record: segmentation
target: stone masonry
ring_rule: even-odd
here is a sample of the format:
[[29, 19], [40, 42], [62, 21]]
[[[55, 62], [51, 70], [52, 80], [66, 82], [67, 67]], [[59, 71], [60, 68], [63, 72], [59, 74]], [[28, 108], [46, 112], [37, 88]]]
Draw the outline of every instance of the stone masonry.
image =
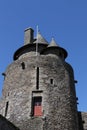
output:
[[[75, 83], [73, 69], [65, 60], [67, 56], [67, 54], [66, 50], [56, 44], [56, 43], [53, 38], [50, 44], [44, 39], [40, 33], [37, 34], [37, 39], [33, 39], [33, 29], [30, 28], [25, 30], [25, 39], [24, 46], [20, 48], [16, 51], [14, 55], [14, 59], [13, 63], [8, 66], [4, 74], [5, 77], [3, 91], [2, 90], [3, 95], [0, 102], [0, 114], [6, 118], [6, 119], [12, 123], [18, 128], [21, 130], [87, 130], [87, 122], [82, 128], [80, 125], [82, 122], [80, 117], [82, 117], [85, 121], [87, 118], [87, 114], [82, 113], [82, 115], [78, 114], [77, 105], [77, 101], [75, 87]], [[34, 113], [34, 99], [38, 97], [38, 98], [41, 98], [41, 104], [40, 102], [41, 107], [42, 115], [35, 116]]]

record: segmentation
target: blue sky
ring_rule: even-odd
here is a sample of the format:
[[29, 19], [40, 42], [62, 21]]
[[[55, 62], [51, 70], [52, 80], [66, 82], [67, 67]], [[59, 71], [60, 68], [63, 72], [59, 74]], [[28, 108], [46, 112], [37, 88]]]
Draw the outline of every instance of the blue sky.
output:
[[49, 43], [50, 42], [52, 37], [54, 37], [56, 42], [62, 47], [64, 47], [68, 52], [68, 58], [65, 60], [72, 65], [74, 69], [75, 79], [78, 80], [78, 84], [76, 84], [77, 97], [79, 98], [79, 102], [78, 109], [82, 111], [87, 111], [87, 100], [86, 102], [87, 96], [87, 88], [86, 84], [87, 78], [87, 57], [86, 59], [87, 53], [87, 0], [13, 0], [15, 1], [9, 0], [0, 0], [0, 52], [0, 92], [1, 92], [3, 84], [3, 79], [2, 72], [5, 72], [6, 68], [13, 60], [13, 55], [15, 51], [16, 50], [23, 45], [24, 39], [24, 30], [28, 27], [32, 27], [35, 31], [35, 36], [36, 34], [36, 27], [38, 24], [41, 33], [46, 39]]

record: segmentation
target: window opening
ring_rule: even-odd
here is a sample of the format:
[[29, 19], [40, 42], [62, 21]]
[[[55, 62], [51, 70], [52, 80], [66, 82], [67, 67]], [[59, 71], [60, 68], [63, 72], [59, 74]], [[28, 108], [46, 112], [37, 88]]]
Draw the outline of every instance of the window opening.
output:
[[23, 62], [21, 63], [22, 69], [25, 69], [25, 63]]
[[6, 102], [5, 114], [5, 118], [7, 115], [9, 102]]
[[50, 83], [53, 84], [53, 79], [50, 79]]
[[33, 116], [42, 116], [42, 97], [33, 97]]
[[39, 67], [37, 67], [36, 70], [36, 89], [39, 89]]

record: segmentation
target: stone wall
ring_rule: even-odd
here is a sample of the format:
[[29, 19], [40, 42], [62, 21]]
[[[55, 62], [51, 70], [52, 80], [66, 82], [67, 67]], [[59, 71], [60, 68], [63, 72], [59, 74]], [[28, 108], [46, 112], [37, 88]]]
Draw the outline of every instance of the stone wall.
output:
[[[40, 35], [39, 34], [38, 41], [38, 52], [36, 56], [36, 39], [33, 38], [33, 31], [31, 28], [26, 30], [25, 37], [25, 45], [17, 50], [14, 55], [14, 62], [8, 66], [5, 73], [5, 77], [2, 98], [0, 101], [0, 114], [2, 114], [5, 118], [1, 117], [0, 123], [1, 129], [6, 130], [16, 130], [16, 126], [22, 130], [87, 130], [87, 118], [86, 114], [82, 113], [78, 114], [77, 109], [76, 93], [75, 86], [74, 75], [72, 67], [67, 63], [65, 61], [66, 56], [67, 58], [67, 54], [66, 50], [58, 46], [57, 45], [54, 40], [49, 46], [45, 39]], [[34, 98], [37, 98], [35, 97], [40, 97], [42, 101], [41, 104], [42, 115], [36, 116], [34, 114]], [[84, 119], [84, 126], [82, 123]], [[13, 122], [15, 126], [12, 125]], [[78, 119], [79, 116], [79, 121]], [[78, 127], [79, 124], [79, 129]]]
[[87, 130], [87, 112], [78, 112], [79, 122], [79, 130]]
[[[59, 58], [58, 56], [54, 55], [39, 55], [38, 57], [34, 56], [28, 57], [28, 56], [27, 52], [25, 57], [24, 58], [20, 58], [14, 62], [8, 67], [6, 71], [6, 75], [4, 83], [3, 93], [4, 107], [4, 112], [6, 108], [6, 103], [9, 102], [6, 118], [10, 121], [14, 123], [17, 127], [21, 128], [21, 130], [25, 129], [26, 130], [33, 130], [40, 130], [44, 129], [51, 130], [49, 129], [62, 130], [60, 129], [69, 130], [76, 130], [78, 129], [77, 122], [77, 116], [76, 99], [74, 81], [73, 72], [72, 67]], [[32, 97], [33, 95], [37, 95], [37, 92], [39, 96], [42, 96], [42, 108], [43, 116], [37, 118], [32, 116]], [[39, 67], [39, 89], [36, 88], [36, 84], [37, 80], [36, 75], [36, 68]], [[22, 68], [22, 63], [24, 63], [24, 68]], [[53, 83], [51, 83], [51, 78], [53, 81]], [[38, 126], [34, 125], [38, 123]], [[23, 127], [26, 126], [28, 127]]]
[[0, 115], [0, 130], [18, 130], [20, 129], [16, 127], [10, 122]]

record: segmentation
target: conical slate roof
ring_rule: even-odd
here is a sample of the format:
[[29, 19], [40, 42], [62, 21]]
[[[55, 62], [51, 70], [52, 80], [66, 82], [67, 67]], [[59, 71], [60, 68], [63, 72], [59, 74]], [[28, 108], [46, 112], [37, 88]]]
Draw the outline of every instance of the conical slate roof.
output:
[[61, 58], [63, 55], [62, 54], [64, 54], [64, 58], [68, 57], [67, 56], [67, 51], [61, 47], [55, 42], [55, 41], [53, 37], [50, 43], [47, 47], [47, 48], [42, 51], [41, 54], [46, 54], [46, 52], [49, 53], [53, 54], [51, 53], [58, 55], [59, 57], [59, 51], [61, 53]]
[[48, 44], [48, 43], [44, 37], [42, 36], [40, 32], [38, 32], [37, 35], [36, 41], [33, 43], [37, 43]]
[[55, 41], [53, 37], [49, 45], [47, 46], [50, 47], [59, 47], [59, 46]]
[[43, 36], [42, 36], [40, 32], [37, 33], [37, 36], [34, 40], [33, 34], [33, 30], [30, 29], [26, 31], [29, 31], [26, 33], [26, 37], [30, 38], [26, 40], [29, 42], [26, 42], [28, 43], [18, 49], [14, 54], [14, 60], [17, 60], [20, 56], [24, 54], [24, 53], [31, 52], [31, 51], [34, 52], [36, 51], [36, 46], [38, 43], [38, 52], [41, 54], [45, 54], [46, 52], [49, 53], [47, 52], [52, 53], [56, 53], [54, 54], [58, 55], [60, 54], [56, 52], [60, 52], [64, 54], [64, 58], [68, 57], [67, 56], [67, 51], [61, 47], [55, 42], [54, 38], [53, 37], [51, 41], [49, 45], [47, 41]]

